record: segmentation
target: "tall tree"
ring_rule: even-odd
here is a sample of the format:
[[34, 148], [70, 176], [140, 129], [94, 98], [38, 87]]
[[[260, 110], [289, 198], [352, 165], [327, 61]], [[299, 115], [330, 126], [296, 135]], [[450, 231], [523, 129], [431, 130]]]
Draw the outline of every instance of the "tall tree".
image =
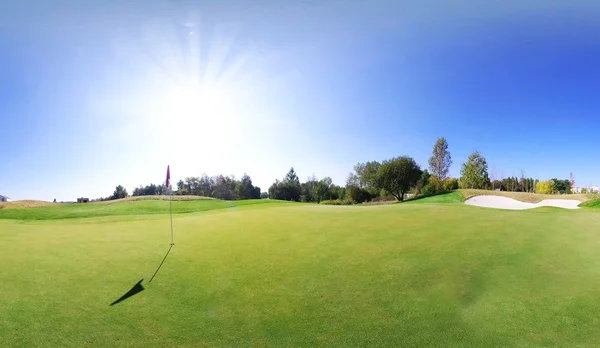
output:
[[569, 187], [572, 191], [575, 186], [576, 182], [575, 183], [575, 178], [572, 172], [570, 172], [570, 174]]
[[276, 180], [274, 184], [269, 188], [269, 192], [270, 198], [274, 199], [292, 201], [300, 201], [302, 189], [297, 175], [292, 167], [283, 180], [283, 181]]
[[245, 172], [240, 181], [236, 182], [236, 187], [235, 185], [237, 199], [256, 199], [260, 198], [260, 188], [255, 187], [252, 182], [251, 178]]
[[468, 158], [467, 162], [462, 164], [460, 181], [464, 188], [480, 189], [484, 189], [489, 181], [488, 174], [487, 170], [488, 168], [486, 160], [478, 151], [474, 151]]
[[383, 189], [400, 201], [403, 201], [405, 193], [409, 190], [411, 186], [415, 185], [421, 176], [422, 172], [419, 165], [415, 162], [413, 158], [406, 156], [401, 156], [384, 161], [380, 166], [377, 177], [377, 186]]
[[448, 150], [448, 144], [445, 138], [441, 136], [436, 142], [433, 148], [432, 155], [429, 160], [429, 168], [432, 175], [437, 177], [440, 187], [437, 187], [440, 192], [443, 188], [441, 186], [447, 177], [448, 175], [449, 169], [452, 163], [451, 156]]
[[498, 181], [498, 176], [496, 167], [495, 166], [491, 168], [490, 175], [490, 179], [492, 186], [492, 190], [495, 190], [497, 185], [496, 186], [497, 179]]
[[122, 185], [118, 185], [115, 189], [115, 190], [111, 198], [114, 199], [120, 199], [128, 197], [128, 195], [127, 191]]
[[376, 180], [377, 176], [381, 163], [374, 161], [369, 162], [357, 164], [354, 168], [356, 173], [360, 187], [368, 191], [372, 195], [379, 195], [379, 189], [376, 184]]
[[307, 178], [306, 182], [301, 184], [302, 189], [301, 196], [301, 201], [306, 202], [316, 202], [318, 201], [315, 193], [318, 182], [318, 181], [315, 175], [313, 173], [313, 175]]
[[427, 169], [423, 170], [419, 179], [416, 184], [415, 191], [417, 195], [422, 193], [423, 188], [427, 186], [430, 182], [431, 175]]
[[569, 185], [569, 180], [567, 179], [561, 180], [554, 178], [550, 180], [554, 181], [554, 193], [566, 194], [571, 192]]
[[318, 182], [316, 186], [315, 193], [317, 200], [320, 203], [322, 200], [333, 199], [332, 194], [332, 188], [333, 186], [331, 177], [327, 177], [322, 179]]

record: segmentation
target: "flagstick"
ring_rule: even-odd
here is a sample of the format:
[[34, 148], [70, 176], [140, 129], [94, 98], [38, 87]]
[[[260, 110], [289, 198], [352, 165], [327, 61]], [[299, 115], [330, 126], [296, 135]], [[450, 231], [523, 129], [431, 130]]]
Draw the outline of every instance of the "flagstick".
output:
[[169, 188], [170, 194], [170, 210], [171, 228], [171, 246], [175, 245], [174, 244], [173, 227], [172, 210], [172, 190], [173, 189]]

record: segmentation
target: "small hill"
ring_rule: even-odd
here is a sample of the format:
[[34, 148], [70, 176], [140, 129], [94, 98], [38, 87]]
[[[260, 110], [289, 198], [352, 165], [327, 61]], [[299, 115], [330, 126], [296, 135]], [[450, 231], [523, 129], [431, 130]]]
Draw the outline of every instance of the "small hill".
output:
[[149, 195], [147, 196], [137, 196], [129, 197], [121, 199], [104, 201], [96, 202], [90, 202], [92, 203], [107, 204], [123, 202], [132, 201], [157, 200], [168, 200], [172, 199], [174, 201], [182, 201], [205, 200], [216, 200], [215, 198], [202, 196], [185, 195], [181, 196], [173, 195], [175, 196], [163, 195]]
[[294, 203], [274, 200], [263, 200], [259, 199], [249, 200], [229, 201], [214, 199], [193, 199], [173, 200], [171, 208], [168, 200], [152, 197], [137, 199], [126, 199], [102, 202], [69, 204], [59, 204], [49, 203], [45, 205], [13, 207], [16, 209], [0, 209], [0, 219], [21, 220], [55, 220], [75, 218], [86, 218], [116, 216], [132, 216], [169, 214], [170, 210], [175, 214], [195, 213], [213, 210], [246, 208], [253, 206], [271, 206], [291, 204]]

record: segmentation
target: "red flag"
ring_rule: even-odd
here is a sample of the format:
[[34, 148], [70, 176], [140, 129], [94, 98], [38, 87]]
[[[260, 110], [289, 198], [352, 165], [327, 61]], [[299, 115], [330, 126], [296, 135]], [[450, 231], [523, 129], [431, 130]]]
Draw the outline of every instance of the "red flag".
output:
[[170, 166], [168, 166], [167, 170], [166, 183], [166, 187], [169, 188], [170, 184]]

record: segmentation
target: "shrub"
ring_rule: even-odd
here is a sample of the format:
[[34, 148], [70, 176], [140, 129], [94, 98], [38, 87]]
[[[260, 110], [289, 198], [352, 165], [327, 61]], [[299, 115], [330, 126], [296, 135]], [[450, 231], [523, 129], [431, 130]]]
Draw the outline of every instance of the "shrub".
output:
[[458, 183], [458, 179], [454, 178], [447, 178], [444, 182], [444, 190], [449, 191], [458, 189], [459, 185]]
[[368, 191], [359, 187], [354, 185], [351, 185], [346, 188], [346, 195], [348, 200], [359, 203], [363, 203], [363, 202], [371, 200], [373, 197]]
[[[429, 180], [429, 183], [423, 188], [424, 190], [426, 186], [431, 185], [435, 191], [430, 193], [435, 193], [440, 192], [444, 189], [444, 185], [443, 184], [437, 176], [433, 175], [432, 175]], [[423, 192], [423, 194], [430, 194], [427, 192]]]
[[582, 188], [581, 191], [582, 195], [583, 194], [589, 193], [588, 192], [587, 188]]
[[350, 205], [354, 204], [354, 202], [348, 199], [340, 200], [342, 199], [336, 199], [334, 200], [324, 200], [320, 202], [320, 204], [327, 205]]
[[436, 187], [433, 183], [430, 182], [422, 188], [421, 193], [424, 195], [428, 195], [437, 193], [438, 191]]

